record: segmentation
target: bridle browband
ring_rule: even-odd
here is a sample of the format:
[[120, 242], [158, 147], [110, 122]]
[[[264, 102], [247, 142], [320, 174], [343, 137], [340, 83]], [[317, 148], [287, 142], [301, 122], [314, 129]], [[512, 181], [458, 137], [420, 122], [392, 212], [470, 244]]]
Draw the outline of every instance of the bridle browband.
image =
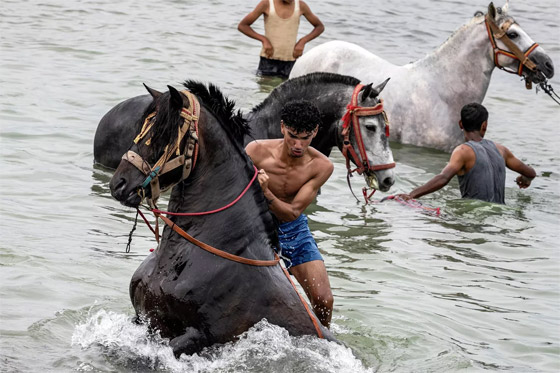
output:
[[[532, 71], [538, 70], [535, 63], [529, 59], [529, 56], [540, 44], [534, 43], [523, 53], [511, 40], [507, 35], [509, 28], [515, 23], [511, 18], [504, 21], [501, 26], [498, 26], [491, 17], [488, 12], [485, 16], [485, 23], [489, 39], [493, 49], [493, 58], [495, 66], [504, 71], [522, 76], [523, 66]], [[519, 61], [519, 65], [517, 71], [509, 70], [499, 64], [498, 59], [500, 54], [507, 56], [515, 60]], [[497, 46], [496, 39], [502, 41], [510, 50], [506, 50], [502, 49]], [[531, 81], [526, 79], [526, 88], [531, 90], [532, 86]]]
[[[177, 140], [172, 144], [168, 144], [165, 149], [163, 154], [156, 163], [152, 166], [139, 155], [135, 152], [130, 150], [121, 157], [129, 162], [147, 176], [139, 190], [142, 199], [144, 199], [146, 190], [149, 185], [151, 192], [151, 198], [147, 199], [152, 209], [161, 193], [169, 189], [189, 176], [196, 163], [198, 152], [198, 121], [200, 113], [200, 104], [193, 94], [186, 90], [181, 92], [189, 99], [189, 108], [182, 107], [180, 115], [184, 121], [178, 131]], [[159, 177], [178, 168], [182, 168], [182, 174], [181, 179], [161, 189], [159, 182]], [[148, 134], [155, 121], [156, 111], [146, 117], [141, 130], [134, 140], [134, 144], [138, 144]], [[181, 149], [181, 144], [185, 136], [187, 139], [185, 146]], [[146, 140], [145, 144], [149, 146], [151, 142], [151, 138]], [[177, 156], [170, 160], [173, 154]]]

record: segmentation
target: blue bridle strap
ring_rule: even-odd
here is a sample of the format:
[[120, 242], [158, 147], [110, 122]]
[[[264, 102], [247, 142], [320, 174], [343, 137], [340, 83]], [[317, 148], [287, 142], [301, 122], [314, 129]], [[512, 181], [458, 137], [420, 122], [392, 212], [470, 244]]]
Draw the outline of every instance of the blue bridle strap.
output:
[[157, 166], [150, 172], [145, 180], [141, 186], [143, 189], [147, 187], [150, 183], [157, 175], [160, 168], [160, 166]]

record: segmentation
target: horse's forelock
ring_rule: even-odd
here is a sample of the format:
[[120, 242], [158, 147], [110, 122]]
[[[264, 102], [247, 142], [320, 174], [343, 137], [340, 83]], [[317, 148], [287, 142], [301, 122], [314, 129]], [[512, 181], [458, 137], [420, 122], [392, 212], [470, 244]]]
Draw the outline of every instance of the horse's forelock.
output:
[[157, 155], [162, 154], [166, 146], [173, 143], [177, 139], [178, 133], [178, 128], [182, 125], [183, 120], [179, 112], [172, 113], [170, 109], [170, 92], [166, 92], [161, 95], [157, 102], [152, 104], [153, 108], [152, 110], [147, 110], [147, 114], [148, 114], [157, 109], [157, 114], [155, 118], [155, 122], [152, 128], [152, 132], [151, 145], [153, 154]]

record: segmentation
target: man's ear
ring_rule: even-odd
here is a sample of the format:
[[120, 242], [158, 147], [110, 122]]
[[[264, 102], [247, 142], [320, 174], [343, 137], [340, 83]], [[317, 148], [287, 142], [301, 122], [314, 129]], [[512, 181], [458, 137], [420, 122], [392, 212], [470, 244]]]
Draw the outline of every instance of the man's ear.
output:
[[464, 131], [464, 128], [461, 120], [459, 120], [458, 124], [462, 131], [463, 129]]
[[480, 132], [483, 133], [485, 133], [487, 129], [488, 122], [486, 121], [484, 121], [481, 126]]

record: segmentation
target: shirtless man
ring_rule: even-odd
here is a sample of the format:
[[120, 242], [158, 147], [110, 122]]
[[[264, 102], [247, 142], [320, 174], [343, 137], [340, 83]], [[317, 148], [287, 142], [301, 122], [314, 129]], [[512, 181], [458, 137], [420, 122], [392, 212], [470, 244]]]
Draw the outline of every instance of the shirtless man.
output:
[[329, 327], [332, 315], [333, 298], [327, 273], [322, 257], [308, 227], [307, 218], [303, 213], [316, 196], [321, 186], [328, 180], [334, 169], [332, 162], [324, 155], [309, 145], [319, 129], [320, 117], [318, 109], [308, 101], [292, 101], [283, 106], [280, 125], [283, 139], [255, 140], [247, 145], [246, 151], [259, 170], [258, 179], [271, 210], [281, 223], [278, 230], [282, 255], [287, 268], [296, 278], [306, 293], [318, 318], [324, 326]]
[[[298, 0], [261, 0], [253, 11], [243, 18], [238, 26], [238, 30], [244, 34], [262, 43], [258, 73], [262, 75], [288, 77], [296, 59], [302, 55], [306, 43], [314, 39], [324, 31], [324, 27], [319, 18], [312, 13], [309, 7], [305, 2]], [[313, 27], [312, 31], [297, 41], [300, 18], [302, 14]], [[264, 20], [265, 36], [252, 30], [251, 25], [264, 13]]]
[[408, 194], [400, 194], [396, 196], [406, 200], [419, 197], [437, 191], [446, 185], [456, 174], [458, 177], [462, 198], [478, 199], [490, 202], [504, 204], [505, 180], [505, 167], [520, 173], [515, 182], [521, 188], [527, 188], [536, 175], [535, 170], [518, 159], [506, 147], [483, 138], [486, 132], [488, 123], [488, 113], [484, 106], [477, 103], [472, 103], [462, 107], [459, 125], [463, 131], [466, 143], [455, 148], [447, 165], [441, 172], [425, 184], [415, 189]]

